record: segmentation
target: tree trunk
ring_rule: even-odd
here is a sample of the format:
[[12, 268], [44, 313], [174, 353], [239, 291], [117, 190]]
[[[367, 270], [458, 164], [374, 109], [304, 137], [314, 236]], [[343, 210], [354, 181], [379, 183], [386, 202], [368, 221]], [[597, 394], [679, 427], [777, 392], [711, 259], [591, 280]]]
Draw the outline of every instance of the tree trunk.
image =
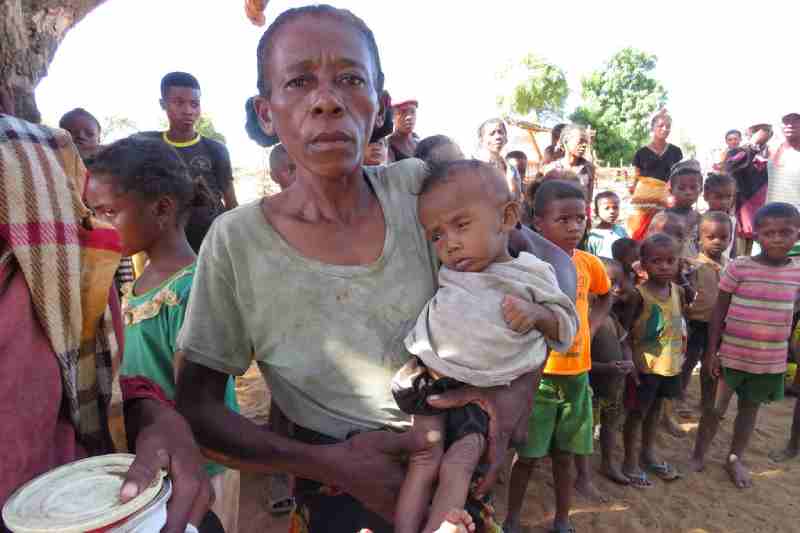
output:
[[11, 90], [17, 116], [33, 122], [39, 122], [41, 117], [36, 104], [34, 93], [36, 86], [45, 75], [57, 49], [67, 32], [93, 9], [106, 0], [0, 0], [0, 86], [4, 85]]

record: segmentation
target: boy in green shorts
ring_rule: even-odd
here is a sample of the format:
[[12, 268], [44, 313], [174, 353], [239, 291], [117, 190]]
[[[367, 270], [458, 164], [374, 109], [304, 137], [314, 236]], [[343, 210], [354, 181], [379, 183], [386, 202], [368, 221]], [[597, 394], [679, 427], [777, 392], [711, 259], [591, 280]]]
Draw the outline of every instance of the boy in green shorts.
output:
[[[585, 494], [598, 494], [591, 481], [588, 460], [593, 450], [593, 423], [591, 393], [588, 374], [591, 367], [591, 339], [595, 331], [604, 321], [610, 310], [610, 282], [602, 262], [594, 256], [576, 249], [584, 234], [587, 222], [586, 210], [587, 204], [583, 191], [573, 183], [557, 180], [545, 181], [537, 190], [534, 202], [534, 225], [541, 234], [571, 256], [577, 272], [577, 290], [576, 303], [580, 324], [574, 343], [566, 353], [551, 352], [545, 367], [529, 423], [529, 435], [527, 444], [517, 449], [519, 460], [513, 469], [510, 485], [507, 517], [503, 528], [506, 533], [520, 532], [520, 512], [533, 465], [537, 459], [550, 455], [552, 460], [556, 503], [556, 510], [552, 531], [566, 533], [575, 531], [568, 517], [575, 488]], [[573, 485], [571, 473], [573, 454], [578, 468], [577, 479]], [[590, 293], [594, 298], [590, 313], [589, 302]]]

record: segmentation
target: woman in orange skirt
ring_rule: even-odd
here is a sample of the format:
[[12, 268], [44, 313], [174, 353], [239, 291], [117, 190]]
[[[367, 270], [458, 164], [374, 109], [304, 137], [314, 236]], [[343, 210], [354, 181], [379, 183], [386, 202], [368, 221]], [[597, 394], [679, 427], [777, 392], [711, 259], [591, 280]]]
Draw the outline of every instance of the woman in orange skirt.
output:
[[634, 169], [634, 179], [631, 187], [633, 211], [628, 220], [628, 233], [636, 240], [644, 239], [648, 227], [653, 216], [667, 206], [669, 194], [667, 185], [670, 172], [672, 166], [684, 158], [680, 148], [667, 142], [671, 130], [672, 120], [666, 109], [662, 108], [653, 117], [650, 122], [652, 137], [651, 142], [637, 151], [632, 162]]

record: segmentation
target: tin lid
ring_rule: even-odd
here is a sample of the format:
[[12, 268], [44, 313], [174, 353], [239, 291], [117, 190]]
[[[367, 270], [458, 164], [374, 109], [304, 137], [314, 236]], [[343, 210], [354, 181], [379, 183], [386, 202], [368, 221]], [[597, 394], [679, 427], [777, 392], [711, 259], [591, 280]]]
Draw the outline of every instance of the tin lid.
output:
[[134, 459], [134, 454], [111, 454], [81, 460], [61, 466], [30, 481], [12, 494], [2, 509], [2, 516], [6, 526], [16, 533], [80, 533], [100, 528], [119, 521], [135, 513], [149, 504], [161, 489], [165, 473], [161, 471], [154, 482], [133, 499], [123, 505], [119, 500], [119, 494], [125, 475]]

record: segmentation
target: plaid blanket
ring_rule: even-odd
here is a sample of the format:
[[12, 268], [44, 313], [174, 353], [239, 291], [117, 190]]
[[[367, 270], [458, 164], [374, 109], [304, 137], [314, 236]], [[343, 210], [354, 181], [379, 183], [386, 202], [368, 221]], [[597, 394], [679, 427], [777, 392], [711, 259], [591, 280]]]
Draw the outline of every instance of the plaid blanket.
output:
[[56, 355], [62, 376], [65, 409], [81, 443], [89, 454], [126, 449], [124, 426], [121, 422], [121, 391], [117, 377], [121, 356], [108, 302], [114, 273], [119, 263], [120, 247], [117, 232], [94, 219], [80, 198], [87, 173], [69, 134], [0, 114], [0, 236], [25, 276], [37, 315]]

